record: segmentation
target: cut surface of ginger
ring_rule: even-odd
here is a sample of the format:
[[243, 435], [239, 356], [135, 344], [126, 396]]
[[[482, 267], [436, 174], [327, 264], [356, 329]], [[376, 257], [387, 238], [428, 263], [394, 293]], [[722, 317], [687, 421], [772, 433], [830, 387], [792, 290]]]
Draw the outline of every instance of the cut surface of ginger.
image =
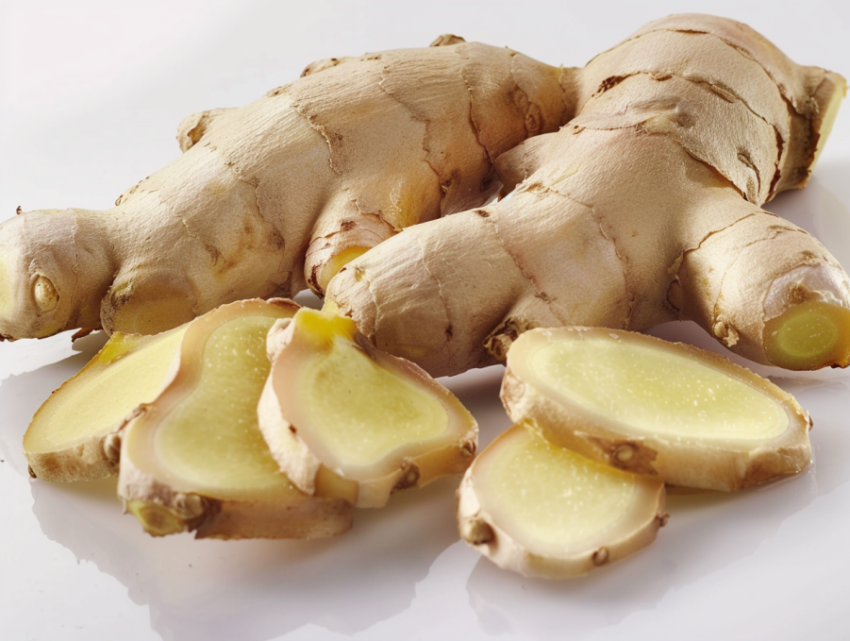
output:
[[171, 473], [205, 491], [223, 493], [288, 484], [288, 480], [279, 471], [257, 426], [256, 407], [270, 367], [265, 351], [266, 334], [276, 319], [270, 316], [248, 316], [235, 319], [215, 329], [206, 340], [202, 364], [195, 387], [171, 409], [168, 417], [160, 421], [154, 437], [154, 448], [161, 465]]
[[733, 490], [798, 472], [808, 464], [811, 454], [808, 434], [810, 419], [791, 396], [768, 381], [714, 353], [630, 332], [600, 329], [566, 328], [526, 332], [513, 345], [508, 356], [508, 369], [502, 391], [503, 400], [513, 421], [532, 420], [549, 439], [592, 458], [635, 473], [654, 475], [671, 484], [708, 489]]
[[118, 452], [107, 440], [137, 407], [154, 399], [165, 383], [182, 339], [185, 326], [153, 336], [126, 335], [119, 333], [114, 334], [96, 356], [76, 375], [60, 387], [42, 406], [35, 415], [24, 437], [24, 449], [34, 474], [41, 479], [55, 481], [89, 480], [103, 477], [115, 472]]
[[464, 477], [459, 494], [458, 518], [461, 535], [466, 541], [500, 566], [530, 576], [557, 578], [581, 575], [596, 567], [606, 564], [650, 543], [664, 521], [664, 486], [661, 481], [628, 473], [588, 459], [551, 443], [532, 429], [517, 424], [501, 436], [479, 455]]
[[809, 301], [792, 306], [779, 316], [765, 322], [764, 341], [765, 351], [769, 360], [775, 365], [800, 370], [815, 369], [830, 361], [840, 362], [842, 354], [850, 353], [850, 334], [845, 329], [850, 326], [850, 310], [820, 301]]
[[741, 440], [769, 438], [782, 434], [788, 427], [789, 417], [784, 407], [744, 382], [691, 358], [689, 354], [659, 349], [650, 343], [618, 341], [604, 334], [579, 340], [553, 342], [536, 351], [529, 364], [543, 383], [551, 387], [554, 393], [584, 409], [620, 423], [626, 423], [636, 431], [661, 435], [697, 438]]
[[123, 439], [119, 492], [148, 532], [159, 535], [195, 529], [198, 536], [292, 538], [306, 538], [338, 534], [350, 526], [351, 508], [345, 501], [311, 498], [293, 486], [274, 461], [257, 425], [257, 405], [270, 368], [266, 352], [266, 334], [275, 321], [292, 316], [295, 306], [249, 301], [222, 307], [188, 324], [176, 377], [155, 402], [149, 405], [128, 427]]
[[273, 365], [260, 408], [261, 427], [277, 461], [297, 486], [310, 493], [347, 498], [361, 507], [378, 507], [386, 503], [392, 490], [425, 484], [440, 475], [463, 472], [474, 452], [477, 435], [476, 423], [456, 398], [416, 366], [375, 349], [359, 336], [352, 320], [330, 312], [301, 309], [290, 324], [270, 333], [269, 347]]

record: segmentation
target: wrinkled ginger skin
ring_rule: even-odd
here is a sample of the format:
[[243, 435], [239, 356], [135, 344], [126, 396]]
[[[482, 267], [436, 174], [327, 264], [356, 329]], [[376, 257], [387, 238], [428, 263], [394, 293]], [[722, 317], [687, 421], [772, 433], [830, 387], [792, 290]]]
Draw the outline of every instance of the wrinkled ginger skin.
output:
[[[673, 319], [694, 320], [728, 348], [755, 361], [801, 370], [850, 363], [850, 279], [822, 244], [805, 231], [759, 207], [781, 190], [803, 187], [846, 87], [843, 77], [822, 69], [796, 65], [765, 39], [741, 23], [709, 16], [683, 15], [657, 20], [572, 74], [570, 103], [576, 105], [576, 116], [557, 133], [536, 136], [497, 158], [497, 169], [510, 195], [496, 204], [409, 229], [348, 264], [330, 284], [327, 297], [380, 348], [412, 359], [433, 375], [450, 375], [503, 360], [513, 339], [528, 328], [579, 325], [641, 330]], [[776, 326], [800, 310], [812, 315], [811, 323], [831, 327], [838, 339], [826, 338], [801, 355], [775, 349]]]
[[122, 194], [114, 208], [103, 211], [77, 209], [27, 212], [0, 225], [0, 336], [10, 338], [42, 337], [80, 326], [149, 334], [176, 326], [224, 303], [245, 298], [293, 295], [309, 284], [318, 294], [344, 262], [411, 225], [483, 204], [500, 190], [493, 159], [531, 136], [554, 131], [571, 116], [560, 84], [567, 71], [546, 65], [509, 50], [442, 36], [431, 48], [393, 51], [312, 64], [303, 77], [239, 109], [215, 109], [187, 117], [180, 126], [177, 137], [184, 155]]

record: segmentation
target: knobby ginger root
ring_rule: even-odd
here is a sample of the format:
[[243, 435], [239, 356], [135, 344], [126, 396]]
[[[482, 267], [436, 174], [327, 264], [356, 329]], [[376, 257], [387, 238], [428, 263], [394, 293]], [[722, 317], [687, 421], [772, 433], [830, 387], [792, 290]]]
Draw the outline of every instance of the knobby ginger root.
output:
[[268, 334], [269, 356], [273, 364], [259, 407], [260, 426], [276, 460], [295, 485], [311, 495], [341, 497], [360, 507], [383, 507], [393, 491], [424, 485], [441, 475], [462, 473], [472, 460], [477, 444], [477, 423], [455, 397], [413, 364], [376, 350], [358, 334], [352, 320], [327, 311], [303, 309], [289, 322], [280, 323]]
[[24, 437], [23, 444], [32, 475], [46, 481], [65, 482], [97, 479], [117, 474], [120, 451], [120, 438], [117, 433], [130, 414], [142, 404], [152, 401], [168, 382], [172, 364], [178, 351], [185, 326], [156, 335], [149, 336], [114, 334], [102, 349], [83, 369], [54, 392], [36, 413]]
[[560, 82], [562, 71], [512, 51], [445, 36], [429, 48], [386, 52], [313, 64], [302, 78], [238, 109], [217, 109], [190, 116], [180, 126], [178, 137], [184, 155], [122, 194], [114, 208], [102, 212], [83, 209], [32, 211], [0, 224], [0, 337], [44, 337], [72, 327], [102, 327], [109, 332], [152, 333], [176, 326], [221, 304], [244, 298], [294, 295], [308, 285], [321, 295], [331, 277], [348, 261], [410, 225], [484, 204], [500, 190], [492, 160], [528, 137], [555, 130], [570, 117]]
[[193, 530], [197, 537], [236, 538], [310, 538], [337, 535], [351, 526], [352, 506], [345, 500], [310, 496], [298, 490], [280, 471], [257, 426], [257, 405], [270, 368], [265, 349], [267, 331], [278, 320], [291, 317], [297, 307], [289, 301], [266, 302], [255, 300], [226, 305], [193, 321], [186, 329], [180, 347], [179, 359], [171, 382], [153, 402], [145, 405], [123, 430], [118, 491], [128, 509], [152, 536]]
[[718, 355], [693, 347], [630, 332], [591, 328], [560, 328], [551, 330], [537, 329], [524, 333], [511, 346], [501, 395], [512, 421], [531, 421], [550, 441], [613, 467], [635, 473], [654, 476], [672, 485], [719, 490], [735, 490], [800, 472], [807, 466], [812, 455], [808, 435], [812, 419], [789, 394], [760, 377]]
[[798, 66], [746, 25], [710, 16], [684, 15], [654, 21], [621, 44], [593, 59], [585, 68], [567, 70], [568, 103], [575, 105], [576, 116], [557, 133], [536, 136], [497, 158], [497, 169], [510, 194], [498, 203], [405, 230], [344, 267], [328, 287], [327, 297], [379, 348], [412, 359], [436, 377], [503, 360], [512, 341], [528, 328], [578, 325], [640, 330], [674, 319], [694, 320], [731, 350], [753, 360], [798, 370], [850, 364], [850, 279], [821, 243], [800, 228], [759, 208], [779, 191], [803, 187], [827, 136], [846, 88], [843, 77], [819, 68]]
[[653, 541], [660, 526], [666, 523], [664, 483], [659, 480], [627, 473], [590, 460], [549, 442], [528, 426], [516, 425], [499, 437], [478, 456], [465, 475], [458, 492], [458, 521], [461, 538], [499, 566], [529, 576], [556, 578], [577, 576], [621, 558]]

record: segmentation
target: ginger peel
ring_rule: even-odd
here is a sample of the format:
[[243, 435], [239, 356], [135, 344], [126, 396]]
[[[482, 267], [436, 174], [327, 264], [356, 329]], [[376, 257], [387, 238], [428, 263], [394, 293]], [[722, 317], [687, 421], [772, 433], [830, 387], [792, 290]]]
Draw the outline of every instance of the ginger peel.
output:
[[[674, 319], [693, 320], [730, 350], [756, 361], [797, 370], [850, 364], [850, 279], [831, 254], [813, 236], [759, 207], [781, 190], [803, 188], [847, 87], [842, 76], [819, 68], [795, 65], [769, 42], [744, 25], [712, 16], [684, 15], [657, 20], [580, 69], [565, 70], [574, 117], [559, 132], [533, 137], [497, 158], [496, 166], [507, 194], [500, 202], [407, 230], [348, 264], [329, 285], [327, 296], [378, 347], [410, 358], [434, 375], [449, 375], [503, 360], [512, 340], [529, 328], [579, 325], [641, 330]], [[817, 341], [794, 329], [801, 315], [810, 317], [804, 324], [817, 328]]]

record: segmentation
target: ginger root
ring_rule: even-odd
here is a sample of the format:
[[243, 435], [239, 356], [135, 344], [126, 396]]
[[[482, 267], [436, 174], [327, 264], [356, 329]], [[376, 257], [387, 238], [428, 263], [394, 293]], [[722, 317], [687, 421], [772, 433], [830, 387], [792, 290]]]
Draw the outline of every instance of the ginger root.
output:
[[804, 186], [845, 92], [845, 80], [833, 72], [794, 64], [765, 39], [741, 23], [709, 16], [683, 15], [652, 22], [621, 44], [593, 59], [585, 68], [567, 70], [568, 103], [575, 105], [575, 117], [557, 133], [536, 136], [497, 158], [497, 170], [510, 193], [501, 202], [408, 229], [346, 265], [329, 285], [326, 297], [381, 349], [412, 359], [433, 375], [449, 375], [503, 360], [512, 341], [528, 328], [578, 325], [640, 330], [674, 319], [693, 320], [731, 350], [755, 361], [799, 370], [850, 364], [850, 279], [822, 244], [806, 232], [759, 207], [780, 191]]
[[[248, 296], [290, 295], [308, 284], [355, 323], [377, 348], [414, 360], [432, 375], [454, 374], [503, 359], [512, 340], [529, 327], [583, 325], [639, 330], [673, 319], [693, 319], [728, 348], [758, 362], [802, 370], [850, 364], [850, 279], [826, 249], [805, 231], [759, 208], [779, 191], [803, 187], [826, 140], [847, 85], [839, 74], [796, 64], [746, 25], [712, 16], [682, 15], [656, 20], [582, 68], [555, 69], [510, 51], [443, 38], [426, 50], [389, 52], [315, 64], [301, 79], [241, 109], [214, 110], [189, 117], [179, 128], [183, 157], [126, 192], [112, 211], [31, 212], [0, 225], [0, 336], [38, 337], [79, 326], [148, 333], [175, 326], [221, 303]], [[502, 182], [508, 198], [481, 209]]]
[[500, 190], [492, 160], [528, 137], [554, 131], [570, 117], [560, 82], [561, 71], [510, 50], [446, 37], [425, 49], [390, 51], [311, 66], [302, 78], [242, 108], [212, 110], [190, 116], [181, 123], [177, 139], [185, 154], [122, 194], [110, 210], [69, 209], [26, 212], [0, 225], [0, 338], [44, 337], [74, 327], [103, 327], [107, 332], [152, 333], [175, 327], [221, 304], [251, 297], [292, 296], [309, 285], [318, 295], [343, 264], [410, 225], [484, 204]]
[[501, 397], [513, 421], [530, 421], [552, 442], [619, 469], [655, 477], [671, 485], [718, 490], [735, 490], [800, 472], [811, 462], [811, 448], [808, 435], [812, 420], [791, 395], [766, 380], [712, 352], [635, 333], [597, 328], [532, 329], [518, 338], [510, 349]]
[[375, 349], [359, 335], [352, 320], [338, 315], [303, 308], [289, 321], [278, 323], [268, 335], [269, 357], [273, 364], [259, 407], [260, 426], [279, 466], [298, 488], [312, 495], [341, 497], [360, 507], [382, 507], [394, 491], [425, 485], [439, 476], [462, 473], [471, 462], [477, 446], [477, 423], [456, 397], [413, 364]]
[[193, 321], [187, 327], [181, 343], [179, 358], [171, 381], [153, 402], [143, 405], [122, 432], [118, 490], [129, 512], [137, 517], [146, 531], [155, 536], [194, 530], [196, 537], [235, 538], [312, 538], [338, 535], [351, 527], [352, 507], [346, 500], [310, 496], [298, 490], [279, 469], [258, 427], [257, 405], [270, 368], [265, 349], [267, 331], [278, 320], [291, 317], [297, 307], [289, 301], [266, 302], [255, 300], [225, 305]]

